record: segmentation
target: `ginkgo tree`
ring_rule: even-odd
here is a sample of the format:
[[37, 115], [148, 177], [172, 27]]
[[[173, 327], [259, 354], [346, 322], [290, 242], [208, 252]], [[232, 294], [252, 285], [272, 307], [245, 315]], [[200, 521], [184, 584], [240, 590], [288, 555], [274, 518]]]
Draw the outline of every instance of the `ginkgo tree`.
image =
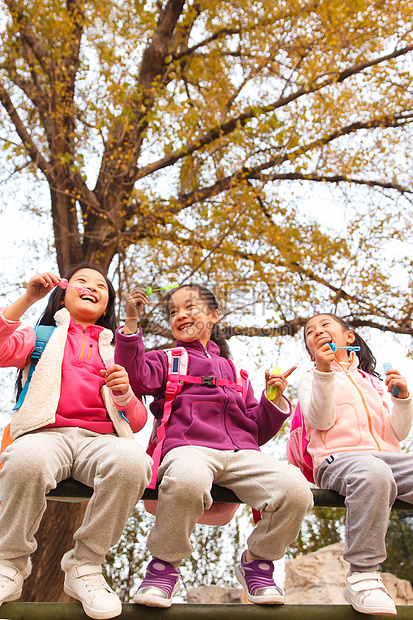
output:
[[[120, 295], [136, 283], [184, 282], [193, 276], [219, 290], [229, 335], [259, 333], [247, 322], [237, 320], [255, 303], [269, 303], [274, 310], [272, 325], [260, 322], [260, 334], [295, 333], [311, 308], [339, 309], [355, 327], [364, 325], [412, 335], [412, 263], [408, 251], [411, 238], [413, 85], [412, 64], [413, 40], [410, 3], [399, 0], [264, 0], [18, 0], [0, 0], [0, 106], [1, 182], [14, 181], [17, 175], [35, 191], [38, 184], [49, 187], [50, 207], [41, 204], [41, 216], [52, 220], [58, 269], [85, 259], [117, 272]], [[314, 209], [323, 194], [344, 217], [342, 227], [328, 227]], [[42, 600], [53, 581], [46, 570], [48, 549], [28, 597]], [[147, 332], [163, 333], [160, 310], [147, 319]], [[48, 530], [58, 532], [60, 546], [53, 536], [53, 555], [58, 557], [65, 542], [59, 522]], [[286, 312], [282, 292], [288, 291], [292, 313]]]
[[[411, 229], [412, 167], [410, 160], [412, 119], [412, 33], [410, 6], [398, 0], [258, 1], [167, 0], [163, 1], [109, 0], [2, 0], [0, 63], [1, 140], [5, 175], [22, 174], [33, 182], [48, 183], [58, 267], [89, 259], [108, 269], [116, 256], [121, 266], [133, 263], [132, 276], [152, 283], [173, 273], [176, 281], [184, 281], [191, 273], [224, 289], [230, 285], [253, 286], [258, 296], [267, 295], [277, 308], [276, 288], [281, 284], [292, 289], [295, 307], [304, 315], [310, 304], [341, 305], [355, 322], [411, 334], [411, 263], [401, 254], [385, 253], [386, 244], [409, 242]], [[351, 205], [345, 231], [328, 230], [312, 217], [311, 201], [300, 210], [297, 195], [316, 198], [319, 186], [336, 188], [329, 200]], [[404, 288], [396, 288], [387, 276], [402, 263]], [[287, 321], [280, 308], [278, 323], [288, 323], [292, 334], [301, 321]]]

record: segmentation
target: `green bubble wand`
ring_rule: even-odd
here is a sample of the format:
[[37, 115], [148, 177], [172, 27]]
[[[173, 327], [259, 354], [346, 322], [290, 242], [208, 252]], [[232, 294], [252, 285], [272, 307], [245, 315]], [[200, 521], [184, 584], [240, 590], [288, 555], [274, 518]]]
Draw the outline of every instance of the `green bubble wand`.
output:
[[164, 287], [153, 289], [151, 287], [147, 287], [145, 290], [145, 293], [149, 296], [154, 292], [161, 291], [178, 287], [179, 285], [177, 284], [173, 284], [175, 285], [171, 285]]

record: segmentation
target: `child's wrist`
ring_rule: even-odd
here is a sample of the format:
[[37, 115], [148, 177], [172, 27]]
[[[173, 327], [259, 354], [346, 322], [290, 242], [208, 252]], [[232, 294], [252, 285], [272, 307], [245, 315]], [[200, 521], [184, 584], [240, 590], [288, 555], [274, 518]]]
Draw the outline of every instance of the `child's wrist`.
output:
[[138, 319], [136, 318], [126, 318], [125, 321], [123, 333], [126, 335], [133, 334], [137, 332], [138, 323]]
[[320, 363], [322, 364], [317, 363], [315, 368], [316, 368], [317, 371], [322, 372], [331, 372], [331, 368], [330, 364], [326, 364]]

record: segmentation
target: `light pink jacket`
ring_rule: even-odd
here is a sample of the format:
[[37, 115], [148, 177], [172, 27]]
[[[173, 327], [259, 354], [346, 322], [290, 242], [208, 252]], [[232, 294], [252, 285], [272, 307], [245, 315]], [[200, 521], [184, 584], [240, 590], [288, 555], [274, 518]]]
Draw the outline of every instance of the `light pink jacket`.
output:
[[400, 452], [399, 442], [407, 437], [411, 427], [413, 416], [412, 397], [401, 399], [390, 396], [384, 383], [378, 379], [358, 370], [358, 360], [354, 352], [348, 370], [334, 360], [330, 372], [320, 372], [315, 369], [306, 373], [299, 382], [298, 395], [300, 406], [306, 422], [307, 436], [309, 440], [308, 450], [313, 460], [315, 475], [322, 461], [329, 455], [354, 451], [373, 451]]

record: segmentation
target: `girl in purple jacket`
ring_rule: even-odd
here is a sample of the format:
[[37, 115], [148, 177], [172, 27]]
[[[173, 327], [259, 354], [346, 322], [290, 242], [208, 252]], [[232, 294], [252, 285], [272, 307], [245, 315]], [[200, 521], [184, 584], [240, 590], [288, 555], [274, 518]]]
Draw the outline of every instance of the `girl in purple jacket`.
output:
[[[175, 397], [162, 448], [161, 462], [158, 472], [159, 491], [155, 526], [149, 536], [147, 546], [153, 557], [133, 601], [149, 606], [170, 607], [173, 597], [179, 590], [179, 564], [193, 551], [189, 538], [198, 520], [212, 504], [211, 489], [213, 483], [229, 488], [243, 501], [261, 513], [261, 518], [248, 540], [248, 549], [244, 551], [235, 573], [251, 602], [263, 604], [283, 604], [283, 592], [273, 581], [273, 561], [282, 558], [286, 548], [297, 536], [303, 519], [312, 506], [312, 495], [304, 476], [289, 465], [261, 452], [259, 448], [278, 432], [291, 412], [291, 405], [283, 395], [287, 383], [286, 379], [294, 368], [280, 375], [265, 374], [267, 386], [277, 387], [276, 397], [271, 402], [264, 391], [258, 403], [250, 385], [245, 399], [230, 383], [235, 381], [233, 364], [229, 360], [228, 346], [218, 327], [219, 313], [217, 302], [211, 291], [197, 284], [179, 286], [168, 298], [167, 307], [172, 334], [177, 341], [175, 347], [184, 347], [188, 353], [188, 376], [209, 378], [205, 383], [185, 383], [181, 392]], [[137, 289], [127, 297], [125, 326], [116, 332], [115, 360], [128, 371], [132, 389], [137, 395], [150, 394], [155, 398], [150, 407], [158, 421], [164, 410], [168, 365], [167, 354], [161, 350], [145, 352], [138, 320], [148, 298], [143, 290]], [[222, 386], [215, 385], [216, 378], [225, 380]]]

